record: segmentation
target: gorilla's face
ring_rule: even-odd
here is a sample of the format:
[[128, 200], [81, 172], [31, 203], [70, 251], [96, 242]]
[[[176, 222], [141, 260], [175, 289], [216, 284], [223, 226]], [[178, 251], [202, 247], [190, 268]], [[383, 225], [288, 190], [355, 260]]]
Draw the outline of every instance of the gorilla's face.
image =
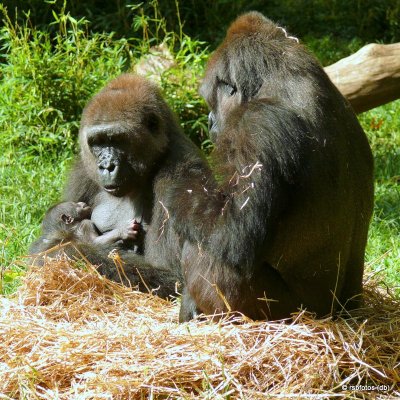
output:
[[224, 81], [219, 81], [217, 80], [214, 85], [215, 97], [214, 106], [210, 112], [208, 118], [209, 133], [212, 141], [215, 142], [220, 131], [224, 129], [225, 121], [227, 117], [239, 103], [238, 94], [236, 86], [232, 83], [228, 83]]
[[80, 134], [82, 157], [89, 176], [94, 180], [110, 194], [119, 197], [140, 192], [156, 165], [157, 161], [165, 151], [168, 141], [166, 130], [165, 104], [157, 97], [158, 91], [138, 77], [127, 76], [125, 81], [120, 79], [118, 87], [108, 86], [91, 100], [84, 112]]
[[238, 105], [241, 103], [241, 97], [236, 84], [232, 78], [227, 73], [223, 73], [223, 69], [220, 62], [218, 65], [213, 65], [213, 68], [209, 68], [200, 88], [200, 93], [206, 100], [210, 108], [210, 112], [208, 118], [209, 133], [212, 141], [215, 142], [219, 134], [225, 127], [225, 122]]
[[125, 121], [111, 121], [106, 124], [92, 125], [84, 129], [83, 131], [90, 154], [88, 156], [96, 170], [96, 181], [103, 187], [106, 192], [119, 197], [135, 190], [135, 187], [143, 185], [146, 179], [160, 153], [154, 149], [152, 142], [158, 138], [159, 134], [157, 117], [154, 115], [151, 124], [147, 121], [141, 119], [135, 118], [130, 119], [126, 118]]

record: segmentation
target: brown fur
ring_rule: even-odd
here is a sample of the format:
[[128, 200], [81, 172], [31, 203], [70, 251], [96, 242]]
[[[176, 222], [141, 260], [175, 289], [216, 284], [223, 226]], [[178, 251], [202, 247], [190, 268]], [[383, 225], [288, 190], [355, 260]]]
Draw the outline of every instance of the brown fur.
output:
[[[125, 247], [117, 247], [130, 284], [137, 285], [144, 291], [151, 290], [163, 297], [176, 294], [176, 283], [182, 282], [181, 263], [182, 241], [172, 228], [168, 210], [164, 205], [173, 184], [189, 177], [195, 179], [209, 174], [208, 166], [198, 149], [182, 132], [175, 117], [162, 97], [158, 88], [147, 80], [139, 76], [124, 74], [113, 80], [90, 101], [83, 112], [80, 133], [80, 153], [70, 174], [65, 190], [65, 200], [77, 202], [84, 201], [93, 208], [92, 220], [101, 233], [112, 230], [134, 218], [146, 226], [146, 232], [143, 256]], [[116, 246], [112, 243], [100, 244], [75, 240], [73, 245], [93, 263], [99, 266], [99, 271], [112, 279], [119, 280], [119, 273], [108, 255]], [[77, 255], [71, 247], [68, 251], [70, 255]]]

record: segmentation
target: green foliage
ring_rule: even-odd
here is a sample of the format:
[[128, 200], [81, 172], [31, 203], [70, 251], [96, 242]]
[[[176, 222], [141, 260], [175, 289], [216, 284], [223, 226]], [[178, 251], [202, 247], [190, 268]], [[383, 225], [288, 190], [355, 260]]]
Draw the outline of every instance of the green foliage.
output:
[[24, 269], [24, 256], [28, 247], [39, 234], [41, 220], [44, 213], [51, 204], [57, 201], [60, 196], [66, 168], [70, 161], [67, 155], [65, 159], [61, 158], [32, 157], [28, 159], [18, 159], [18, 149], [9, 149], [8, 153], [14, 155], [8, 164], [4, 158], [0, 158], [0, 190], [2, 198], [0, 208], [0, 275], [4, 277], [2, 287], [0, 281], [0, 293], [12, 290], [16, 284], [12, 278], [18, 277]]
[[272, 0], [267, 7], [271, 7], [271, 18], [282, 21], [282, 23], [288, 26], [293, 33], [302, 37], [309, 35], [318, 38], [328, 35], [332, 35], [337, 38], [351, 40], [356, 37], [365, 42], [380, 40], [393, 41], [400, 39], [400, 32], [398, 23], [400, 15], [400, 9], [398, 0], [283, 0]]
[[6, 132], [5, 143], [17, 148], [25, 155], [40, 155], [51, 152], [60, 153], [71, 153], [74, 147], [81, 111], [90, 95], [99, 88], [111, 77], [119, 74], [129, 60], [129, 56], [126, 40], [114, 41], [111, 34], [99, 34], [89, 35], [87, 31], [87, 21], [83, 19], [77, 20], [68, 14], [53, 15], [53, 25], [57, 25], [58, 29], [53, 35], [30, 26], [28, 18], [23, 25], [13, 24], [1, 5], [0, 9], [4, 14], [4, 26], [0, 32], [4, 61], [2, 65], [1, 88], [1, 96], [2, 110], [0, 114], [0, 122]]
[[[204, 0], [200, 1], [188, 0], [179, 2], [179, 19], [177, 15], [177, 0], [165, 0], [157, 2], [159, 13], [164, 17], [168, 32], [179, 32], [182, 20], [185, 32], [194, 38], [200, 38], [216, 45], [221, 39], [229, 23], [241, 13], [252, 10], [256, 10], [287, 27], [291, 33], [301, 38], [310, 35], [315, 38], [331, 35], [335, 38], [343, 40], [352, 40], [355, 36], [364, 43], [374, 41], [400, 41], [400, 4], [398, 0], [245, 0]], [[137, 15], [135, 7], [130, 0], [107, 1], [103, 0], [68, 0], [67, 9], [74, 16], [88, 18], [92, 23], [92, 28], [98, 32], [113, 31], [120, 37], [137, 37], [132, 30], [132, 19], [136, 23], [142, 17]], [[52, 11], [59, 13], [63, 6], [63, 0], [57, 0], [45, 3], [41, 0], [4, 0], [12, 11], [16, 6], [21, 11], [31, 10], [33, 24], [42, 28], [52, 20]], [[142, 1], [140, 6], [143, 10], [143, 15], [153, 15], [154, 0], [150, 1]]]
[[203, 74], [205, 62], [208, 57], [207, 48], [205, 50], [202, 42], [195, 41], [187, 36], [183, 36], [180, 47], [175, 56], [176, 62], [176, 66], [164, 72], [161, 76], [161, 85], [165, 95], [170, 105], [177, 114], [181, 122], [182, 127], [184, 131], [194, 142], [205, 150], [210, 149], [210, 143], [208, 138], [207, 117], [208, 112], [204, 100], [199, 96], [198, 91], [199, 77]]
[[334, 38], [331, 34], [318, 39], [308, 35], [304, 39], [304, 43], [319, 60], [323, 66], [327, 66], [337, 61], [342, 58], [346, 57], [355, 52], [362, 47], [363, 43], [360, 39], [356, 38], [349, 41], [341, 39]]
[[375, 208], [373, 220], [370, 230], [367, 252], [367, 259], [373, 271], [382, 271], [386, 282], [392, 286], [397, 286], [400, 294], [399, 278], [400, 274], [400, 250], [399, 245], [400, 239], [400, 113], [400, 100], [393, 102], [360, 115], [360, 122], [368, 135], [375, 159]]
[[198, 93], [198, 87], [199, 77], [203, 74], [205, 63], [208, 57], [208, 51], [204, 42], [193, 39], [184, 33], [180, 19], [179, 6], [176, 1], [175, 9], [177, 20], [177, 33], [168, 31], [166, 19], [160, 13], [158, 0], [152, 0], [146, 4], [151, 7], [151, 16], [145, 15], [145, 9], [141, 4], [129, 7], [137, 11], [137, 15], [133, 19], [133, 26], [136, 31], [142, 30], [141, 39], [132, 39], [139, 54], [146, 54], [151, 51], [152, 47], [162, 43], [170, 52], [173, 59], [172, 67], [159, 71], [156, 76], [150, 76], [150, 79], [156, 79], [160, 84], [164, 94], [169, 104], [178, 116], [185, 133], [200, 147], [206, 150], [210, 148], [207, 131], [207, 114], [206, 105]]

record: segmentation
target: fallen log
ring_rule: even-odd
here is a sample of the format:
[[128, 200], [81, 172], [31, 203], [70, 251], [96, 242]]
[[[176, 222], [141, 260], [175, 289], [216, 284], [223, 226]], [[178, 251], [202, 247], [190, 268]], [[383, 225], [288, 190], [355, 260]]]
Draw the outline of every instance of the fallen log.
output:
[[400, 97], [400, 43], [385, 45], [372, 43], [365, 46], [355, 53], [325, 68], [325, 70], [332, 81], [349, 101], [354, 109], [356, 113], [361, 113], [394, 100]]

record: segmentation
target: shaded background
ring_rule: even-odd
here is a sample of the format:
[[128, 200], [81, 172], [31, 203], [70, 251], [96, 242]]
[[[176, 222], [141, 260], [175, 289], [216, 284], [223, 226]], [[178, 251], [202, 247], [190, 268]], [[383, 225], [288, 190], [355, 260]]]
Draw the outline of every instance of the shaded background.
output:
[[[222, 38], [228, 25], [237, 15], [250, 10], [260, 11], [273, 20], [289, 28], [292, 34], [302, 37], [311, 36], [315, 38], [326, 36], [344, 40], [353, 40], [357, 38], [364, 42], [378, 41], [391, 42], [400, 41], [400, 0], [394, 0], [240, 0], [236, 1], [226, 0], [187, 0], [179, 2], [179, 10], [185, 33], [194, 38], [207, 41], [215, 46]], [[116, 32], [117, 37], [132, 36], [132, 20], [135, 10], [131, 5], [140, 3], [145, 15], [151, 15], [154, 1], [137, 2], [118, 0], [89, 0], [85, 1], [69, 0], [66, 9], [75, 17], [86, 17], [91, 23], [91, 30], [99, 32]], [[61, 1], [44, 4], [42, 0], [10, 0], [2, 2], [15, 17], [14, 9], [18, 8], [19, 17], [29, 10], [31, 23], [39, 28], [53, 21], [52, 9], [59, 13], [65, 2]], [[159, 13], [167, 20], [168, 30], [178, 31], [177, 11], [177, 2], [173, 0], [163, 0], [158, 3]]]

